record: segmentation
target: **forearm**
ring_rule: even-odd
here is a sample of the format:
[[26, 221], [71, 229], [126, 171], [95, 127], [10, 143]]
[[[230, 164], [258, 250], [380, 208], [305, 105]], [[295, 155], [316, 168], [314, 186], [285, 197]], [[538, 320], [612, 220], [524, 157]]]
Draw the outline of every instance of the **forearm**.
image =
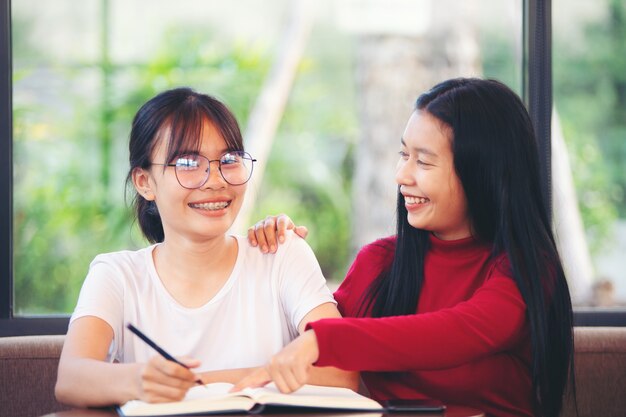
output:
[[254, 367], [250, 368], [242, 368], [225, 370], [209, 371], [199, 374], [202, 380], [206, 384], [210, 383], [225, 382], [232, 383], [234, 384], [253, 372], [259, 369], [259, 367]]
[[327, 386], [344, 387], [352, 390], [357, 391], [359, 387], [359, 372], [354, 372], [346, 371], [333, 367], [318, 367], [314, 366], [310, 371], [308, 384]]
[[507, 278], [497, 280], [493, 279], [469, 300], [453, 307], [429, 313], [381, 318], [354, 318], [322, 320], [311, 324], [317, 337], [319, 351], [316, 364], [320, 366], [339, 366], [343, 369], [377, 371], [400, 371], [408, 369], [434, 370], [455, 367], [494, 353], [511, 349], [526, 337], [527, 332], [525, 312], [525, 305], [513, 281]]
[[138, 398], [138, 382], [140, 364], [134, 363], [129, 364], [111, 363], [85, 358], [77, 358], [63, 361], [59, 368], [55, 394], [58, 401], [65, 404], [80, 407], [95, 407], [122, 404], [130, 400]]

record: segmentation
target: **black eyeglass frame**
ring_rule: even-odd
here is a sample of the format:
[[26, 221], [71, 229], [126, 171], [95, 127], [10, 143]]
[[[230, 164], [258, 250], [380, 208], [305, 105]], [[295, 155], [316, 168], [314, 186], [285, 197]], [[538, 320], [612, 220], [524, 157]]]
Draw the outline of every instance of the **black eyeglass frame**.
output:
[[[200, 154], [186, 154], [175, 157], [178, 158], [187, 155], [202, 158], [208, 161], [206, 176], [205, 180], [199, 185], [195, 187], [188, 187], [182, 184], [179, 178], [177, 169], [178, 165], [177, 163], [157, 163], [151, 162], [151, 165], [155, 165], [175, 168], [175, 175], [180, 186], [186, 189], [198, 189], [205, 185], [210, 176], [211, 164], [213, 162], [218, 162], [218, 171], [220, 172], [220, 176], [230, 185], [236, 186], [246, 184], [251, 179], [254, 169], [254, 163], [258, 161], [245, 151], [229, 151], [221, 155], [219, 159], [214, 159], [212, 160]], [[251, 166], [248, 178], [243, 183], [233, 183], [227, 180], [222, 171], [222, 158], [228, 154], [239, 154], [244, 159], [251, 161]]]

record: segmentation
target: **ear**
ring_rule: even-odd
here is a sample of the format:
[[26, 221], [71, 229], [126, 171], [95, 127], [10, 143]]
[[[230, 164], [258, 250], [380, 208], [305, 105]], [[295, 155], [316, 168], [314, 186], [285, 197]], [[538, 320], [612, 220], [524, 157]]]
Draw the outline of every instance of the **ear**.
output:
[[156, 200], [152, 188], [150, 178], [150, 173], [146, 170], [142, 168], [135, 168], [132, 173], [132, 178], [133, 184], [139, 195], [140, 195], [145, 199], [149, 201]]

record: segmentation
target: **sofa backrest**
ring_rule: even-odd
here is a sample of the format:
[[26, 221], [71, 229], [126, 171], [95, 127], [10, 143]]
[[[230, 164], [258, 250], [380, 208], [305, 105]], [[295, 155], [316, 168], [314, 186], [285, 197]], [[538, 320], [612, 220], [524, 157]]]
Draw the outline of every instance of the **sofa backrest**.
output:
[[626, 417], [626, 327], [575, 327], [575, 362], [576, 388], [578, 415], [575, 408], [570, 385], [561, 417]]
[[0, 338], [0, 417], [34, 417], [68, 408], [57, 403], [54, 394], [59, 358], [63, 344], [64, 336], [22, 336]]

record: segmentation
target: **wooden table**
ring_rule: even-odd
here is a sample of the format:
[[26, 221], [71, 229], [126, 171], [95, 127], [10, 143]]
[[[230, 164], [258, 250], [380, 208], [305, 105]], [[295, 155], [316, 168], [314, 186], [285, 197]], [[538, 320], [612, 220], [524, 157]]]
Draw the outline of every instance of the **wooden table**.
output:
[[[484, 413], [478, 410], [472, 408], [460, 406], [448, 406], [444, 413], [376, 413], [378, 412], [342, 413], [333, 412], [325, 413], [313, 413], [309, 412], [299, 413], [261, 414], [261, 416], [298, 417], [394, 417], [484, 417]], [[118, 415], [114, 409], [75, 409], [73, 410], [65, 411], [48, 414], [42, 417], [117, 417]], [[224, 414], [223, 416], [233, 417], [233, 414]], [[210, 416], [218, 416], [214, 414]]]

